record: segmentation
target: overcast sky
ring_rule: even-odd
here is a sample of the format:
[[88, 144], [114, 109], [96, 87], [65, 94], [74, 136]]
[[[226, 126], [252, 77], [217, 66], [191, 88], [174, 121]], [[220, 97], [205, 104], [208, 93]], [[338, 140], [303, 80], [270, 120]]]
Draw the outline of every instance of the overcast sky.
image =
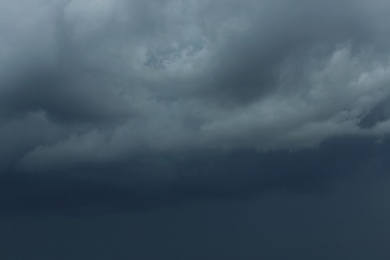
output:
[[[43, 234], [35, 245], [27, 246], [32, 237], [26, 237], [20, 248], [36, 254], [36, 259], [128, 259], [190, 259], [191, 251], [196, 259], [297, 259], [388, 259], [390, 252], [384, 245], [390, 241], [390, 227], [385, 220], [390, 214], [387, 202], [390, 164], [390, 2], [386, 0], [163, 0], [0, 0], [0, 219], [1, 243], [10, 249], [0, 251], [8, 259], [29, 259], [12, 251], [20, 247], [14, 238], [30, 232], [28, 226], [42, 225]], [[115, 238], [123, 247], [117, 248], [124, 258], [97, 253], [93, 256], [72, 246], [66, 247], [60, 238], [54, 244], [53, 254], [39, 250], [54, 235], [47, 230], [64, 231], [58, 226], [85, 226], [91, 231], [109, 223], [120, 223], [105, 231], [129, 229], [124, 217], [141, 222], [133, 235], [140, 248], [156, 248], [155, 255], [141, 249], [125, 251], [126, 235]], [[108, 245], [107, 237], [102, 232], [99, 242], [85, 242], [92, 248], [96, 244]], [[153, 237], [148, 245], [146, 237], [136, 240], [143, 233]], [[180, 245], [184, 248], [172, 254], [173, 245]], [[203, 217], [195, 228], [190, 220]], [[79, 240], [88, 241], [87, 233], [81, 233]], [[315, 252], [329, 252], [320, 258]], [[179, 221], [167, 222], [168, 215]], [[298, 246], [293, 233], [302, 240]], [[164, 247], [160, 240], [172, 241]], [[54, 255], [65, 250], [70, 255]], [[172, 231], [172, 239], [163, 238]], [[275, 240], [275, 233], [284, 239]], [[31, 225], [19, 227], [25, 221]], [[195, 246], [196, 237], [202, 242]], [[148, 230], [148, 223], [156, 228]], [[305, 203], [311, 213], [305, 212]], [[92, 224], [83, 222], [92, 218]]]

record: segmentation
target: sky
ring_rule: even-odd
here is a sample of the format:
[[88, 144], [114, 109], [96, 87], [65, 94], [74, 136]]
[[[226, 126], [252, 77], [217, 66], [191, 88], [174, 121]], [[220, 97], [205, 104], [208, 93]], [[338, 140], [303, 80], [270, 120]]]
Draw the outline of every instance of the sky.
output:
[[0, 258], [5, 259], [389, 259], [390, 234], [388, 197], [390, 148], [390, 2], [386, 0], [240, 0], [93, 0], [0, 0]]

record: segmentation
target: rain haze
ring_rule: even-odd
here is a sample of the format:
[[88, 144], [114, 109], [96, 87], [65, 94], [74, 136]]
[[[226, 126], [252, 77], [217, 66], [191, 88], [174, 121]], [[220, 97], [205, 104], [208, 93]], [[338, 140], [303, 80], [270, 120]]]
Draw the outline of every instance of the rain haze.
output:
[[160, 0], [0, 0], [0, 259], [84, 259], [133, 259], [137, 260], [170, 259], [240, 259], [345, 260], [390, 259], [390, 76], [390, 2], [386, 0]]

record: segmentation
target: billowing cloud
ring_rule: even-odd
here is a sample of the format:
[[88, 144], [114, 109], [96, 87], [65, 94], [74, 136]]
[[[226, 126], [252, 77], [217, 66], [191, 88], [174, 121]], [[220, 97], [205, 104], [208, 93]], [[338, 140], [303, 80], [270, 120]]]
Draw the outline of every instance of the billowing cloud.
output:
[[79, 165], [113, 164], [136, 158], [142, 154], [172, 154], [241, 149], [255, 149], [261, 152], [297, 149], [315, 146], [328, 139], [347, 135], [380, 138], [390, 132], [389, 98], [390, 94], [389, 29], [385, 26], [389, 21], [386, 11], [390, 6], [386, 1], [306, 1], [208, 1], [111, 1], [101, 0], [92, 2], [81, 0], [61, 1], [27, 0], [17, 3], [8, 0], [0, 2], [0, 56], [0, 119], [2, 138], [0, 152], [5, 160], [1, 164], [1, 169], [34, 172], [47, 172], [60, 171]]
[[388, 205], [390, 177], [390, 1], [385, 0], [19, 0], [0, 0], [0, 259], [389, 259], [389, 209]]

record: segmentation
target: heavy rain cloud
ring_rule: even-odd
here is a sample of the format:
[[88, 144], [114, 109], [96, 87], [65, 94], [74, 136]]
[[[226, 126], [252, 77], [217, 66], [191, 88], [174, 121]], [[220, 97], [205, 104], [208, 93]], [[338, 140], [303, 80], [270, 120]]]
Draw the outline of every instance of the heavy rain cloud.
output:
[[[260, 199], [288, 203], [272, 194], [291, 194], [294, 205], [302, 205], [304, 198], [321, 197], [319, 204], [329, 207], [329, 201], [338, 201], [333, 189], [342, 186], [339, 199], [345, 203], [353, 201], [347, 194], [358, 183], [364, 187], [361, 197], [369, 196], [367, 190], [383, 189], [383, 183], [388, 183], [390, 115], [390, 2], [383, 0], [296, 1], [282, 0], [190, 0], [132, 1], [118, 0], [24, 0], [20, 1], [2, 0], [0, 7], [0, 214], [7, 217], [27, 214], [73, 216], [107, 215], [165, 208], [180, 208], [190, 203], [221, 201], [238, 204]], [[363, 211], [354, 209], [343, 211], [343, 217]], [[389, 212], [381, 211], [376, 216], [382, 220]], [[319, 206], [311, 201], [318, 218]], [[375, 192], [377, 200], [385, 193]], [[278, 213], [295, 212], [288, 209]], [[384, 205], [378, 202], [376, 210]]]

